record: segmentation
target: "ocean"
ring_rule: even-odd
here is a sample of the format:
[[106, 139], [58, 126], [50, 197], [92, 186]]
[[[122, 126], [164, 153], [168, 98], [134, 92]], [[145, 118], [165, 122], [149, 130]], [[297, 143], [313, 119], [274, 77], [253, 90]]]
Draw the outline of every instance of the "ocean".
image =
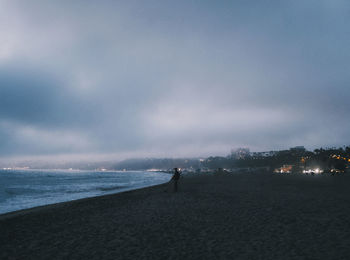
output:
[[124, 172], [116, 171], [87, 171], [65, 170], [0, 170], [0, 214], [28, 208], [79, 199], [84, 198], [109, 194], [155, 185], [164, 183], [169, 181], [171, 177], [170, 174], [158, 172], [134, 171], [128, 171]]

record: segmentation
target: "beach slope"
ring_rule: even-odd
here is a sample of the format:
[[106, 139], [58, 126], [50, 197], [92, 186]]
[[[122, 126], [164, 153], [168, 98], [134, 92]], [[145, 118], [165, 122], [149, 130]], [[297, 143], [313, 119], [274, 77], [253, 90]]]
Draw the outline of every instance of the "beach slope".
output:
[[207, 176], [182, 178], [179, 183], [179, 193], [173, 193], [170, 185], [166, 184], [118, 194], [86, 199], [25, 210], [0, 216], [0, 259], [350, 259], [350, 188], [350, 176], [284, 176], [269, 174], [236, 174], [229, 176]]

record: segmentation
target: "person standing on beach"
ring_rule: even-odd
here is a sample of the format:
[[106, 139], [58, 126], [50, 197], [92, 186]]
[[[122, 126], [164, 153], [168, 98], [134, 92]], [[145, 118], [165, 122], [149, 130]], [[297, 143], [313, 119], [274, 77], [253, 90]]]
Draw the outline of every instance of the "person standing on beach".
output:
[[178, 181], [180, 177], [180, 170], [178, 168], [174, 168], [174, 174], [171, 179], [174, 183], [174, 192], [177, 192], [178, 188]]

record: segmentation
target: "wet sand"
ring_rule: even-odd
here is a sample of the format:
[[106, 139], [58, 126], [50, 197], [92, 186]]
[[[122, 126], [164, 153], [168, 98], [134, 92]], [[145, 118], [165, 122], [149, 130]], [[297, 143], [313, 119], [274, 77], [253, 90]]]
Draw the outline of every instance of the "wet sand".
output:
[[0, 259], [350, 259], [350, 176], [284, 176], [268, 174], [236, 174], [229, 176], [186, 177], [181, 179], [178, 193], [172, 193], [170, 185], [162, 185], [140, 190], [52, 205], [21, 211], [0, 216]]

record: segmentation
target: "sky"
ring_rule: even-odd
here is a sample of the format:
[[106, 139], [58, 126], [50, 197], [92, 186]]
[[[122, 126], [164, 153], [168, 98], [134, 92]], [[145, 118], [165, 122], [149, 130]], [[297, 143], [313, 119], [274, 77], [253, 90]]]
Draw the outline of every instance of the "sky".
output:
[[230, 150], [239, 147], [248, 147], [253, 151], [277, 150], [302, 145], [309, 149], [350, 145], [350, 122], [348, 118], [350, 107], [350, 2], [346, 0], [226, 1], [185, 1], [151, 0], [147, 1], [69, 0], [56, 1], [36, 0], [0, 0], [0, 158], [44, 157], [49, 158], [109, 158], [120, 159], [134, 157], [191, 157], [228, 154]]

